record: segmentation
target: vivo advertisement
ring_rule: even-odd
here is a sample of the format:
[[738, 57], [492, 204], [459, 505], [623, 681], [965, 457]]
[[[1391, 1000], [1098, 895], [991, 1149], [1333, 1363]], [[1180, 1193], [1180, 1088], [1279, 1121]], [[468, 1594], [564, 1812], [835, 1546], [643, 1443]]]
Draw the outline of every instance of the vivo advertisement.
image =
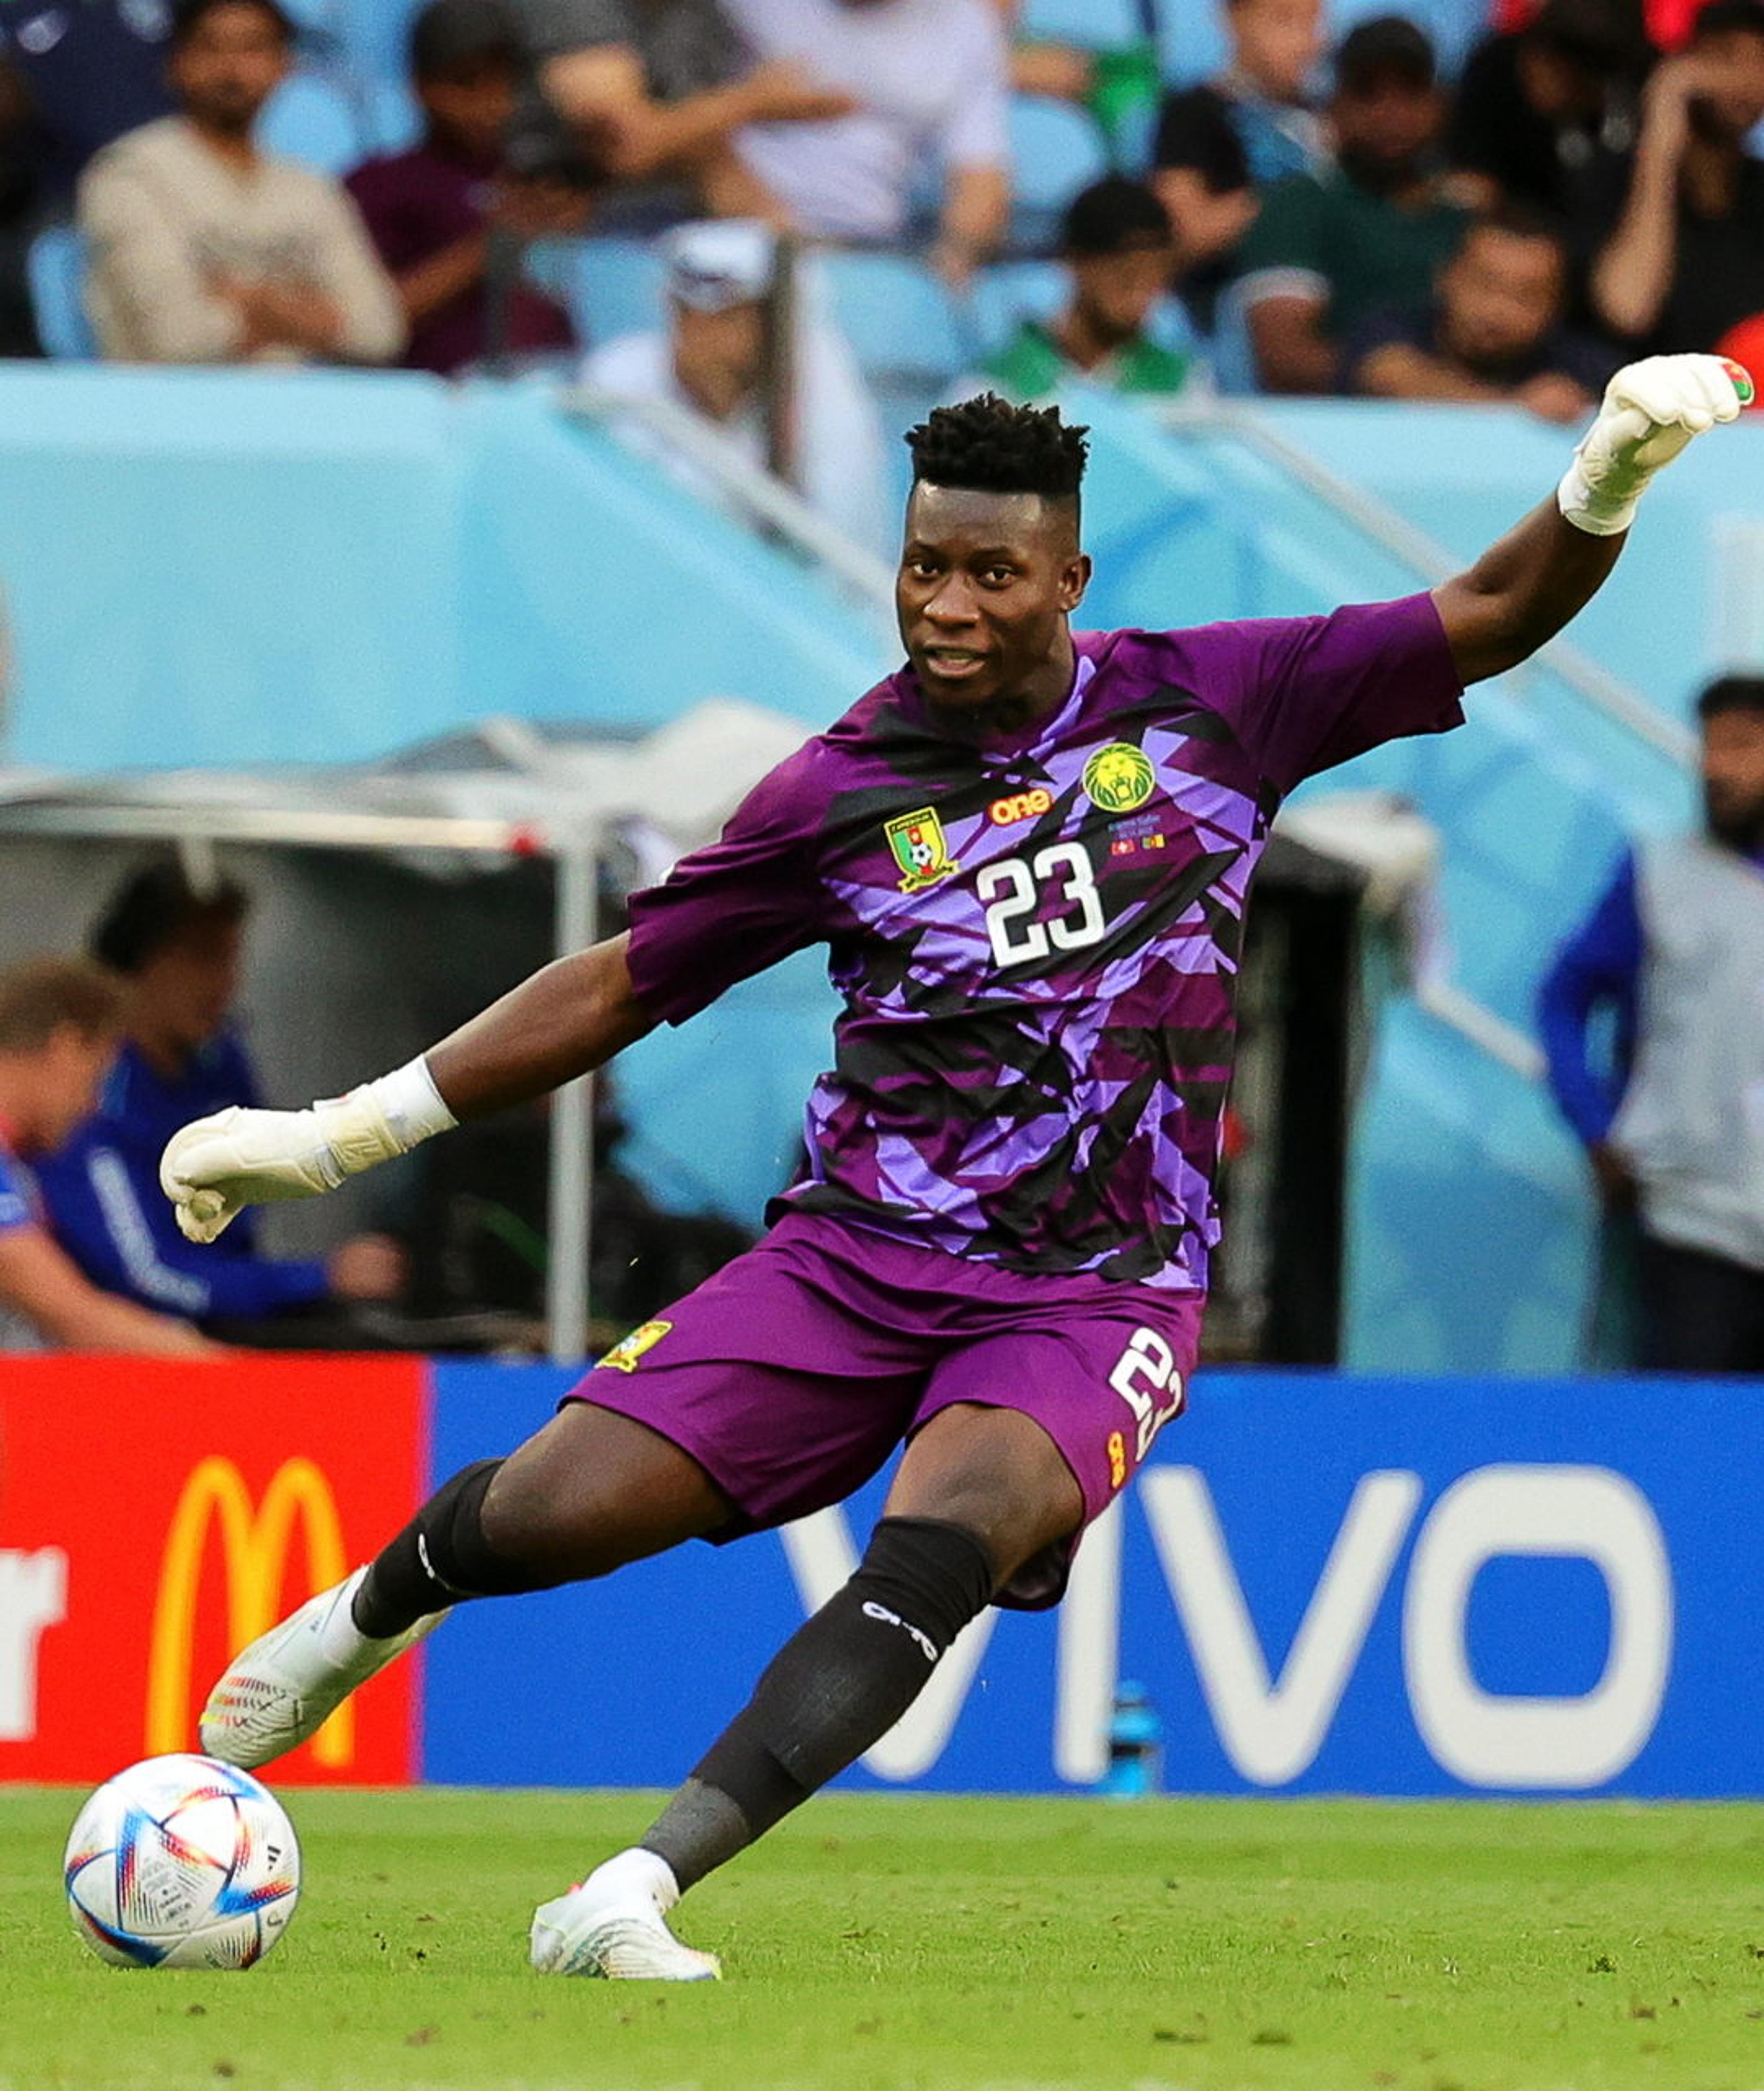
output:
[[[1129, 1734], [1139, 1773], [1183, 1792], [1764, 1795], [1758, 1503], [1764, 1459], [1745, 1420], [1755, 1387], [1674, 1380], [1379, 1380], [1221, 1371], [1203, 1374], [1129, 1497], [1086, 1538], [1066, 1604], [1049, 1615], [987, 1615], [957, 1643], [907, 1718], [849, 1775], [853, 1783], [965, 1791], [1081, 1791], [1102, 1783]], [[95, 1780], [136, 1757], [188, 1744], [201, 1694], [230, 1649], [375, 1548], [439, 1477], [516, 1442], [543, 1421], [571, 1376], [547, 1368], [308, 1357], [199, 1367], [20, 1358], [0, 1365], [0, 1779]], [[784, 1636], [850, 1573], [881, 1497], [878, 1483], [849, 1507], [721, 1549], [699, 1544], [594, 1586], [461, 1609], [417, 1658], [380, 1678], [274, 1774], [278, 1782], [665, 1785], [690, 1769]]]

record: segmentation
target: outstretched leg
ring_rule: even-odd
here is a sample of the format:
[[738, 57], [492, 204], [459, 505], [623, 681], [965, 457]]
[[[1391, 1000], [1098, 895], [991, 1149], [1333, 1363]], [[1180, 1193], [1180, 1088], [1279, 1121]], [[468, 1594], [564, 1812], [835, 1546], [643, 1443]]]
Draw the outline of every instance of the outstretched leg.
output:
[[912, 1442], [861, 1565], [850, 1582], [795, 1634], [764, 1671], [748, 1705], [714, 1744], [638, 1846], [607, 1862], [580, 1887], [538, 1912], [532, 1938], [534, 1964], [546, 1971], [693, 1979], [715, 1972], [714, 1963], [673, 1942], [662, 1921], [681, 1893], [764, 1833], [880, 1739], [910, 1706], [951, 1642], [1026, 1561], [1078, 1528], [1084, 1514], [1081, 1491], [1063, 1457], [1039, 1424], [1017, 1412], [964, 1404], [939, 1412]]
[[308, 1739], [350, 1693], [433, 1628], [453, 1604], [474, 1597], [523, 1593], [595, 1576], [715, 1528], [731, 1516], [729, 1501], [687, 1454], [642, 1424], [576, 1400], [506, 1460], [481, 1462], [451, 1477], [369, 1565], [308, 1603], [237, 1656], [209, 1697], [200, 1722], [201, 1747], [210, 1755], [247, 1768], [266, 1764]]

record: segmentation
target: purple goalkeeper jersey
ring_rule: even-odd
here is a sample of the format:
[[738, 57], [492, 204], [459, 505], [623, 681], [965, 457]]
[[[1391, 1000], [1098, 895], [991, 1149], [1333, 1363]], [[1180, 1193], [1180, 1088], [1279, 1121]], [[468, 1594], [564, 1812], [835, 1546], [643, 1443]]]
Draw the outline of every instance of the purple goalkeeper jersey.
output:
[[807, 1170], [774, 1208], [832, 1214], [902, 1239], [1022, 1271], [1203, 1292], [1219, 1227], [1214, 1183], [1234, 1040], [1234, 994], [1248, 883], [1281, 796], [1303, 778], [1391, 739], [1459, 725], [1461, 685], [1435, 606], [1426, 594], [1317, 617], [1076, 635], [1077, 672], [1063, 705], [1041, 725], [973, 745], [941, 731], [909, 668], [890, 677], [760, 782], [712, 845], [631, 901], [629, 967], [639, 1000], [656, 1016], [680, 1023], [741, 979], [813, 942], [826, 942], [839, 995], [833, 1068], [818, 1080], [807, 1110]]

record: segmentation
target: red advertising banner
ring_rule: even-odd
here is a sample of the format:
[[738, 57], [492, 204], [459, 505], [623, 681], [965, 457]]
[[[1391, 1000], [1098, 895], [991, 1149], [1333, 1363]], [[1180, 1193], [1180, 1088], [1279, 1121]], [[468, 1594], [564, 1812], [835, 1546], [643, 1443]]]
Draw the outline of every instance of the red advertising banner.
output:
[[[194, 1747], [201, 1699], [232, 1653], [312, 1593], [336, 1582], [409, 1518], [426, 1484], [427, 1365], [421, 1359], [256, 1356], [208, 1365], [122, 1358], [14, 1357], [0, 1360], [0, 1780], [97, 1781], [140, 1757]], [[404, 1783], [417, 1770], [418, 1666], [406, 1660], [346, 1704], [307, 1745], [276, 1764], [275, 1783]]]

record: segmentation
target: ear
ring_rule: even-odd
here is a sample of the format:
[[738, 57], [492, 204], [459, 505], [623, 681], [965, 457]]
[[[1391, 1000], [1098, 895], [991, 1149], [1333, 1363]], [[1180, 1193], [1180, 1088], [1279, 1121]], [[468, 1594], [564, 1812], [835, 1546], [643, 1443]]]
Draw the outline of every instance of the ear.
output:
[[1088, 554], [1081, 552], [1074, 554], [1062, 567], [1058, 580], [1058, 602], [1061, 612], [1069, 614], [1078, 608], [1084, 597], [1091, 580], [1093, 570], [1091, 559]]

